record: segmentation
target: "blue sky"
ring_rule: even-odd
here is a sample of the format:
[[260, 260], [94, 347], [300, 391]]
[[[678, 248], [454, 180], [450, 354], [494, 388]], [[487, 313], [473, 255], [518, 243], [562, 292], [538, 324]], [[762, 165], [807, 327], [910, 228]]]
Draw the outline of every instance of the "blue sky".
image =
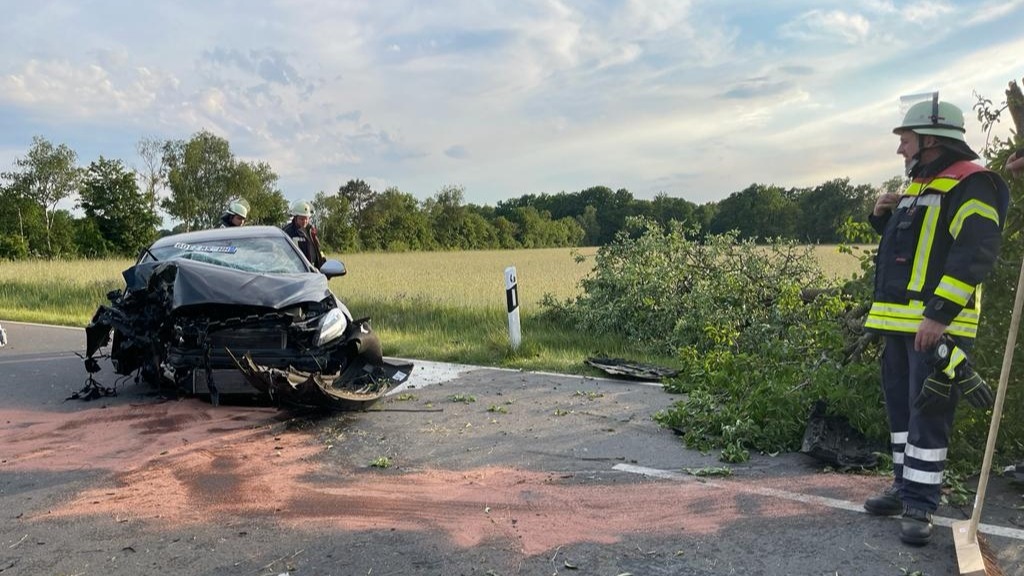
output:
[[204, 128], [227, 139], [239, 159], [267, 161], [279, 176], [282, 192], [291, 200], [334, 191], [350, 178], [362, 178], [379, 190], [392, 185], [423, 200], [449, 184], [464, 186], [466, 202], [489, 204], [525, 194], [572, 192], [598, 185], [628, 189], [640, 199], [662, 192], [698, 203], [719, 200], [756, 182], [787, 187], [815, 185], [835, 177], [849, 177], [856, 184], [878, 184], [903, 170], [891, 128], [900, 121], [899, 95], [936, 90], [968, 113], [968, 141], [979, 150], [986, 140], [970, 108], [977, 92], [1001, 104], [1008, 81], [1024, 77], [1024, 0], [970, 1], [850, 1], [482, 0], [448, 1], [192, 0], [171, 2], [106, 0], [6, 1], [0, 26], [0, 171], [25, 154], [35, 134], [75, 149], [83, 166], [101, 155], [141, 167], [135, 148], [140, 138], [187, 139]]

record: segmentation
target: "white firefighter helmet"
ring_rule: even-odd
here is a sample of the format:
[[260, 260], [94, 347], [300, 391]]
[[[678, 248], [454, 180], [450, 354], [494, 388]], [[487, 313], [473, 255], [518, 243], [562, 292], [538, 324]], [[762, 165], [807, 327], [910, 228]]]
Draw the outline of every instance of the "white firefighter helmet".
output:
[[907, 111], [901, 124], [892, 130], [896, 134], [908, 130], [921, 135], [930, 135], [944, 137], [964, 142], [965, 125], [964, 116], [962, 110], [953, 104], [938, 99], [938, 92], [921, 95], [917, 95], [902, 97], [902, 101], [906, 102], [913, 98], [926, 96], [926, 98], [913, 104]]
[[231, 200], [228, 204], [226, 211], [230, 214], [237, 215], [244, 219], [247, 217], [250, 207], [248, 202], [244, 199], [240, 198], [236, 198]]
[[290, 211], [290, 215], [294, 217], [295, 216], [312, 217], [313, 210], [312, 206], [309, 202], [302, 200], [296, 200], [291, 206]]

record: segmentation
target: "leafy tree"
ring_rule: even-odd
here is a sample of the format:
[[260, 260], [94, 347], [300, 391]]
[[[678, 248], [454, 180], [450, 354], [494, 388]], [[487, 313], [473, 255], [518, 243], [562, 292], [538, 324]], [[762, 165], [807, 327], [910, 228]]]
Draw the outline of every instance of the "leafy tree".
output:
[[348, 200], [350, 208], [349, 209], [353, 225], [357, 228], [361, 227], [363, 215], [364, 211], [373, 203], [378, 194], [364, 181], [360, 179], [350, 180], [344, 185], [339, 188], [338, 195]]
[[511, 220], [514, 222], [519, 245], [524, 248], [534, 248], [576, 246], [583, 239], [584, 231], [573, 218], [567, 217], [553, 222], [548, 212], [542, 212], [531, 206], [514, 209]]
[[[93, 254], [99, 252], [101, 256], [110, 253], [133, 257], [144, 247], [149, 245], [157, 236], [156, 230], [160, 220], [145, 193], [139, 190], [135, 175], [119, 160], [109, 160], [102, 157], [91, 163], [85, 170], [79, 204], [88, 219], [95, 224], [94, 228], [105, 243], [101, 250], [91, 242], [87, 251]], [[84, 233], [91, 233], [92, 228], [80, 230]]]
[[518, 208], [533, 206], [536, 208], [538, 201], [538, 196], [531, 194], [525, 194], [517, 198], [514, 198], [498, 201], [494, 210], [494, 215], [507, 217], [511, 214]]
[[[277, 188], [278, 177], [266, 162], [249, 163], [239, 160], [232, 168], [229, 180], [229, 198], [244, 198], [251, 206], [246, 220], [248, 224], [279, 226], [287, 220], [288, 203], [281, 191]], [[221, 207], [221, 214], [227, 203], [227, 199]]]
[[[613, 240], [617, 231], [623, 227], [628, 219], [636, 214], [636, 203], [631, 193], [625, 189], [620, 189], [613, 192], [607, 187], [600, 186], [583, 190], [579, 193], [581, 201], [588, 206], [594, 206], [597, 210], [597, 217], [600, 233], [596, 239], [596, 244], [604, 244]], [[553, 213], [553, 217], [557, 219], [560, 215]]]
[[53, 252], [53, 257], [74, 257], [83, 255], [79, 252], [78, 246], [77, 229], [76, 220], [68, 210], [60, 209], [53, 212], [50, 240]]
[[27, 258], [28, 254], [28, 242], [24, 232], [24, 226], [22, 216], [22, 207], [18, 204], [27, 202], [11, 188], [0, 184], [0, 259], [9, 260], [17, 260]]
[[474, 249], [496, 249], [502, 247], [498, 229], [490, 222], [477, 212], [467, 209], [463, 223], [463, 228], [467, 245]]
[[717, 211], [710, 225], [710, 233], [721, 234], [734, 230], [738, 231], [741, 239], [795, 238], [795, 227], [800, 218], [799, 208], [794, 199], [792, 194], [779, 187], [754, 184], [742, 191], [735, 193], [718, 203]]
[[[611, 240], [617, 231], [622, 228], [626, 220], [637, 212], [638, 206], [631, 193], [625, 189], [613, 190], [604, 186], [596, 186], [574, 193], [568, 193], [532, 195], [528, 194], [516, 199], [499, 202], [496, 213], [514, 221], [522, 220], [525, 213], [515, 214], [520, 208], [533, 208], [540, 214], [547, 214], [548, 220], [557, 221], [566, 218], [575, 218], [579, 226], [586, 224], [583, 242], [596, 245], [603, 244]], [[591, 220], [580, 220], [587, 212], [587, 206], [594, 208], [589, 212]]]
[[65, 144], [56, 146], [41, 136], [35, 136], [26, 157], [15, 159], [16, 170], [0, 174], [3, 179], [10, 182], [9, 188], [15, 195], [29, 200], [41, 208], [45, 225], [45, 254], [52, 257], [61, 253], [51, 239], [57, 206], [59, 202], [77, 193], [80, 184], [81, 170], [76, 166], [77, 154]]
[[28, 245], [24, 238], [15, 234], [0, 234], [0, 259], [9, 260], [18, 260], [28, 258]]
[[429, 218], [421, 209], [415, 197], [396, 188], [392, 187], [375, 196], [372, 202], [365, 206], [360, 218], [362, 223], [358, 230], [361, 245], [366, 249], [373, 250], [404, 251], [409, 250], [427, 250], [433, 247], [433, 240]]
[[494, 243], [495, 234], [482, 219], [470, 218], [471, 211], [463, 206], [464, 190], [462, 186], [445, 186], [424, 203], [424, 210], [429, 216], [435, 241], [438, 247], [444, 249], [477, 249], [489, 246]]
[[865, 221], [870, 208], [869, 201], [873, 201], [874, 191], [870, 185], [852, 186], [848, 178], [838, 178], [797, 194], [797, 203], [803, 216], [794, 226], [795, 238], [803, 241], [815, 243], [838, 243], [841, 239], [839, 232], [844, 222], [850, 219], [857, 221]]
[[279, 225], [287, 219], [287, 201], [277, 186], [278, 177], [267, 163], [238, 161], [231, 151], [228, 141], [205, 130], [196, 134], [188, 141], [169, 141], [163, 144], [162, 166], [171, 195], [161, 201], [161, 205], [168, 214], [182, 222], [184, 230], [215, 227], [230, 200], [243, 197], [251, 207], [246, 221], [251, 224]]
[[518, 232], [516, 224], [503, 216], [497, 216], [491, 223], [495, 230], [496, 236], [497, 247], [504, 249], [513, 249], [521, 247], [517, 240]]
[[583, 231], [575, 221], [571, 218], [563, 218], [555, 222], [560, 230], [561, 243], [558, 246], [566, 247], [579, 246], [583, 237]]
[[696, 220], [695, 213], [697, 206], [693, 203], [682, 198], [668, 196], [664, 193], [658, 193], [648, 206], [645, 214], [663, 226], [667, 226], [669, 222], [674, 221], [684, 223], [690, 227], [695, 227], [700, 231], [702, 223]]
[[103, 236], [95, 219], [87, 217], [73, 220], [73, 225], [77, 254], [86, 258], [104, 258], [109, 256], [113, 247]]
[[143, 163], [143, 168], [136, 171], [138, 177], [142, 182], [142, 191], [154, 214], [159, 206], [158, 195], [158, 189], [164, 184], [166, 176], [164, 172], [163, 153], [165, 142], [155, 138], [141, 138], [136, 145], [136, 150]]
[[328, 196], [322, 191], [316, 194], [312, 202], [318, 233], [322, 246], [326, 249], [343, 252], [357, 249], [357, 234], [351, 223], [350, 204], [348, 199], [338, 194]]
[[45, 246], [45, 232], [43, 225], [42, 209], [26, 197], [14, 186], [0, 186], [0, 245], [0, 258], [11, 259], [19, 259], [26, 258], [31, 254], [40, 253]]
[[[899, 194], [903, 191], [907, 184], [907, 179], [902, 176], [895, 176], [882, 183], [879, 189], [882, 193], [894, 193]], [[869, 209], [873, 207], [873, 201], [872, 205], [868, 207]]]
[[587, 246], [594, 246], [598, 244], [601, 237], [601, 228], [597, 214], [597, 208], [588, 205], [584, 207], [583, 213], [574, 217], [584, 232], [582, 243]]
[[711, 228], [711, 224], [718, 212], [718, 202], [711, 202], [697, 206], [694, 212], [694, 226], [697, 227], [700, 234], [710, 233]]
[[225, 206], [232, 197], [235, 159], [226, 140], [204, 130], [196, 134], [188, 141], [169, 141], [164, 144], [163, 160], [171, 195], [161, 201], [161, 205], [168, 214], [182, 222], [186, 231], [216, 226]]

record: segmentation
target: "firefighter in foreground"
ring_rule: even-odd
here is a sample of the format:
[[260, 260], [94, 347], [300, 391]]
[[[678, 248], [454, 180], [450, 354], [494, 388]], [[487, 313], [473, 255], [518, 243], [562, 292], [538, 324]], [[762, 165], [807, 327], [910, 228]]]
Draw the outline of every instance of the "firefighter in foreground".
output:
[[932, 534], [931, 515], [938, 507], [949, 440], [957, 403], [962, 398], [978, 408], [990, 405], [993, 395], [987, 384], [971, 368], [968, 356], [978, 329], [981, 296], [978, 288], [997, 262], [1010, 193], [1003, 178], [975, 163], [979, 156], [966, 144], [963, 111], [935, 96], [912, 106], [894, 132], [899, 138], [898, 154], [903, 156], [910, 183], [903, 193], [880, 195], [868, 220], [882, 236], [877, 253], [873, 302], [864, 327], [883, 336], [881, 378], [891, 437], [895, 481], [884, 493], [868, 499], [863, 506], [870, 514], [890, 516], [901, 515], [900, 540], [911, 545], [926, 545]]
[[326, 260], [321, 251], [316, 229], [310, 222], [312, 215], [312, 206], [308, 201], [298, 200], [291, 205], [290, 214], [292, 219], [283, 229], [304, 254], [311, 264], [319, 269]]

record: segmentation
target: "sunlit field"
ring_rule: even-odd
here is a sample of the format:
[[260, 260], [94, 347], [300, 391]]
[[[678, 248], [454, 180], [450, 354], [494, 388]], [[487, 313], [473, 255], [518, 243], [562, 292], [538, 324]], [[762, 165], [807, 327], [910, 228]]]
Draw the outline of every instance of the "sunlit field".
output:
[[[348, 275], [332, 280], [332, 287], [343, 300], [347, 296], [360, 300], [371, 300], [375, 298], [420, 300], [443, 306], [471, 308], [505, 308], [504, 269], [510, 266], [516, 267], [519, 299], [523, 307], [534, 307], [547, 293], [561, 299], [577, 295], [579, 282], [593, 267], [596, 248], [557, 249], [478, 251], [382, 254], [376, 253], [336, 254], [330, 256], [341, 260], [347, 265]], [[579, 264], [575, 259], [577, 255], [583, 260]]]

